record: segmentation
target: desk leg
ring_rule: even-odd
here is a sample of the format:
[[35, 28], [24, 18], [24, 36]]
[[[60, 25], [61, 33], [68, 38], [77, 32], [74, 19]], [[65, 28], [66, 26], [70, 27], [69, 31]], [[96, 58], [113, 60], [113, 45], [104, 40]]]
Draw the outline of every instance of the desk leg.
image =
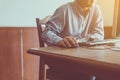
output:
[[39, 70], [39, 80], [46, 80], [46, 71], [44, 59], [41, 55], [40, 57], [40, 62], [39, 67], [40, 65]]

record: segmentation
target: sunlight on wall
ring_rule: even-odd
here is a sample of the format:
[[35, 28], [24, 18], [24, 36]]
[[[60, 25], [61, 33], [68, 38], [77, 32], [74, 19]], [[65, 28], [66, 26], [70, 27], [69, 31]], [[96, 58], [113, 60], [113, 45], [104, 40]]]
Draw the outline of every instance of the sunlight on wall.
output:
[[113, 25], [113, 21], [114, 9], [114, 0], [98, 0], [98, 5], [99, 3], [103, 16], [104, 20], [104, 24], [108, 26], [109, 26]]

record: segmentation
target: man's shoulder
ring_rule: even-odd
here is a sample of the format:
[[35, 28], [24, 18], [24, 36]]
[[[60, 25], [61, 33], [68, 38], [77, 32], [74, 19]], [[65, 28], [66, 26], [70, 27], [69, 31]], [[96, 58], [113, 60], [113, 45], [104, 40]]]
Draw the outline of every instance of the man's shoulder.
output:
[[93, 7], [96, 11], [97, 10], [101, 8], [100, 7], [98, 3], [95, 3]]

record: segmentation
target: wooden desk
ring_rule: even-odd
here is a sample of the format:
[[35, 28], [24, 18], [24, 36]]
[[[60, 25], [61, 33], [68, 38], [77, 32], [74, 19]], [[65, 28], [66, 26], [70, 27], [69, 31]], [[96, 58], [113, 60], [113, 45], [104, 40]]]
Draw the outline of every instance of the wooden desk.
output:
[[120, 52], [118, 51], [113, 51], [109, 49], [103, 50], [95, 50], [87, 48], [83, 48], [79, 47], [80, 48], [74, 48], [66, 49], [58, 47], [47, 47], [43, 48], [33, 48], [28, 50], [28, 53], [33, 54], [40, 56], [40, 76], [39, 80], [45, 80], [45, 74], [44, 76], [45, 70], [45, 64], [47, 64], [51, 67], [54, 67], [59, 69], [64, 70], [72, 71], [78, 73], [82, 71], [87, 73], [88, 74], [94, 75], [99, 78], [99, 77], [103, 79], [101, 80], [120, 80]]

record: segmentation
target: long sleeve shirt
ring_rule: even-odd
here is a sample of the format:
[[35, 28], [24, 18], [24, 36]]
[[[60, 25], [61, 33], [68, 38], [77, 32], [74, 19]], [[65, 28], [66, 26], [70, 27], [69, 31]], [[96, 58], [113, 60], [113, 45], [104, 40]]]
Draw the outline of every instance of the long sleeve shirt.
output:
[[57, 45], [58, 42], [64, 38], [62, 37], [69, 36], [73, 36], [75, 39], [80, 40], [86, 42], [88, 38], [92, 38], [96, 40], [102, 40], [104, 37], [103, 23], [103, 19], [101, 11], [97, 3], [94, 3], [92, 7], [90, 9], [86, 16], [84, 16], [84, 11], [79, 5], [76, 1], [73, 1], [63, 5], [56, 9], [55, 13], [54, 13], [50, 19], [46, 24], [46, 27], [42, 34], [42, 37], [45, 42], [49, 45]]

